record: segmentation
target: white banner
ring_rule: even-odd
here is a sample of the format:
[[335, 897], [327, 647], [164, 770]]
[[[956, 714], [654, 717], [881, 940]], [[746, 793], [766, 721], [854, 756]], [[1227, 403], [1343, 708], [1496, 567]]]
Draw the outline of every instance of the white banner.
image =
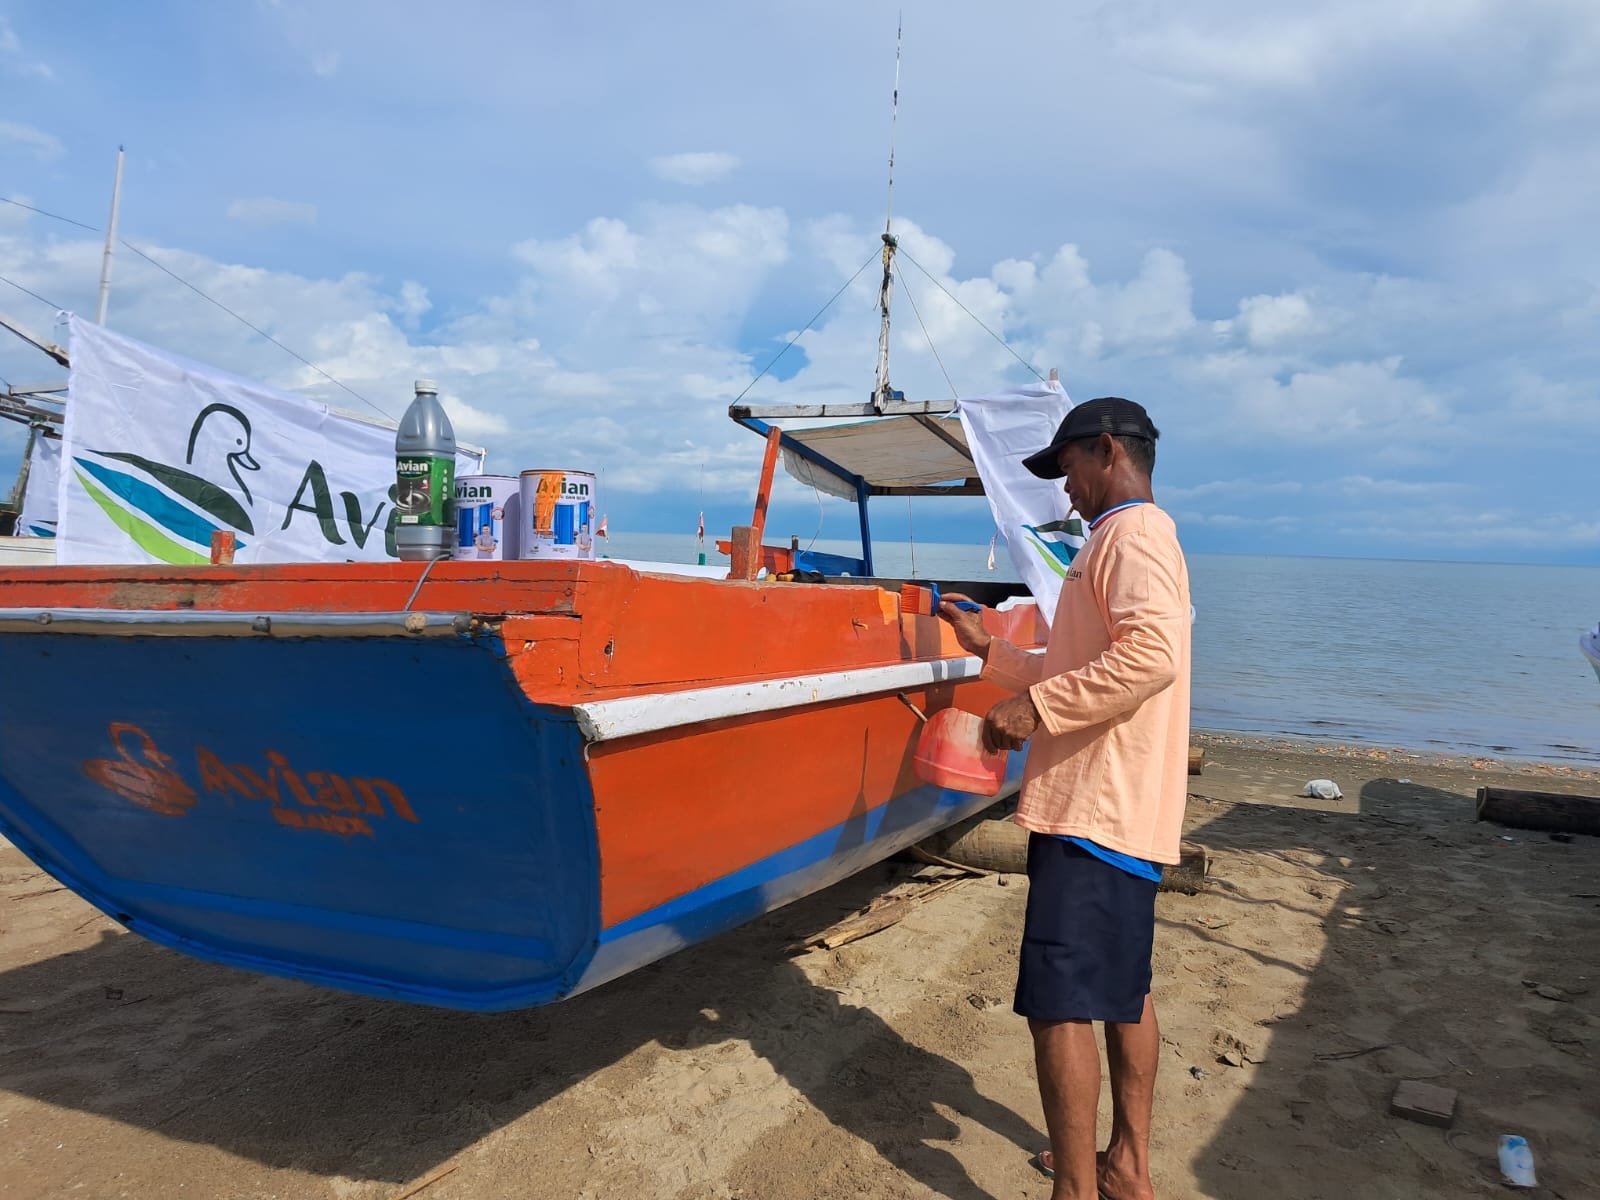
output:
[[[69, 375], [59, 492], [58, 562], [65, 564], [209, 563], [211, 533], [231, 529], [237, 536], [236, 562], [380, 561], [394, 558], [395, 433], [392, 427], [334, 412], [325, 405], [168, 354], [71, 315]], [[481, 473], [482, 451], [459, 453], [458, 474]]]
[[22, 508], [16, 523], [16, 536], [53, 538], [57, 535], [58, 495], [63, 442], [57, 438], [47, 438], [41, 435], [34, 441]]
[[1035, 598], [1047, 624], [1052, 621], [1064, 572], [1086, 539], [1085, 523], [1071, 510], [1061, 482], [1037, 479], [1022, 464], [1022, 459], [1048, 446], [1072, 404], [1059, 382], [1031, 384], [1012, 391], [958, 400], [958, 412], [996, 524], [1015, 566]]

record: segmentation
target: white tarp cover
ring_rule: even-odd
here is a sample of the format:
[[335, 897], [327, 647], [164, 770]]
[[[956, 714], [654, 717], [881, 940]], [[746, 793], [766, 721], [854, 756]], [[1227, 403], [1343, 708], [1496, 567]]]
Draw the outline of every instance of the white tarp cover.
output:
[[56, 438], [47, 438], [41, 435], [34, 441], [22, 508], [15, 527], [17, 536], [52, 538], [56, 536], [59, 498], [58, 492], [63, 442]]
[[[808, 428], [784, 428], [785, 436], [801, 443], [870, 484], [883, 487], [928, 486], [962, 481], [974, 475], [972, 460], [913, 416], [898, 416], [845, 424]], [[854, 485], [810, 461], [786, 446], [782, 458], [786, 471], [800, 482], [844, 499], [856, 500]], [[929, 420], [959, 445], [966, 437], [958, 420], [931, 416]]]
[[1072, 404], [1059, 382], [1029, 384], [1015, 390], [959, 400], [957, 410], [996, 523], [1015, 567], [1035, 598], [1046, 623], [1052, 621], [1064, 572], [1085, 541], [1085, 525], [1071, 509], [1060, 481], [1040, 480], [1025, 469], [1022, 459], [1048, 445]]
[[[394, 429], [333, 411], [314, 400], [277, 390], [164, 352], [69, 315], [70, 365], [59, 488], [58, 562], [65, 564], [209, 563], [211, 532], [231, 529], [237, 536], [236, 562], [378, 561], [393, 558]], [[459, 453], [458, 474], [481, 472], [482, 451]]]
[[1579, 644], [1581, 650], [1594, 669], [1598, 677], [1600, 677], [1600, 623], [1594, 629], [1579, 636]]

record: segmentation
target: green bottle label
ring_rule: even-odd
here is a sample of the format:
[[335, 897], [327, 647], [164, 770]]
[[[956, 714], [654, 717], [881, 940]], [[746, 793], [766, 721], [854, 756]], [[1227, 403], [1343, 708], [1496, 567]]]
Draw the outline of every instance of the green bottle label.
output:
[[455, 462], [450, 458], [415, 455], [399, 455], [396, 460], [397, 492], [396, 505], [401, 525], [444, 526], [453, 524], [453, 515], [450, 511], [453, 502]]

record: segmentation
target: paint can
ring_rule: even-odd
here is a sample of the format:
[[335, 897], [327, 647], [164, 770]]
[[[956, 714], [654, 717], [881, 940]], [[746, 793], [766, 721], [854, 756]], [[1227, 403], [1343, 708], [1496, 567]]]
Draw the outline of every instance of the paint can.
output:
[[587, 472], [563, 470], [531, 470], [520, 473], [521, 508], [521, 557], [525, 559], [575, 558], [594, 559], [595, 505], [598, 499], [595, 475]]
[[516, 477], [501, 475], [465, 475], [457, 478], [455, 483], [456, 545], [454, 557], [458, 560], [492, 560], [515, 559], [520, 556], [522, 521], [520, 482]]

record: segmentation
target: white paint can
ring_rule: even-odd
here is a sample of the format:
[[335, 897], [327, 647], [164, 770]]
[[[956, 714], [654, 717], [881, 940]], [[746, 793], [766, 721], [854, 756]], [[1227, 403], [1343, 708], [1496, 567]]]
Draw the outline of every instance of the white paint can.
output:
[[455, 504], [457, 535], [454, 557], [458, 560], [499, 560], [520, 558], [522, 523], [522, 506], [520, 484], [516, 477], [501, 475], [465, 475], [455, 480]]
[[522, 517], [521, 557], [525, 559], [591, 559], [595, 558], [594, 531], [596, 524], [597, 480], [593, 473], [565, 470], [530, 470], [522, 472], [520, 482]]

